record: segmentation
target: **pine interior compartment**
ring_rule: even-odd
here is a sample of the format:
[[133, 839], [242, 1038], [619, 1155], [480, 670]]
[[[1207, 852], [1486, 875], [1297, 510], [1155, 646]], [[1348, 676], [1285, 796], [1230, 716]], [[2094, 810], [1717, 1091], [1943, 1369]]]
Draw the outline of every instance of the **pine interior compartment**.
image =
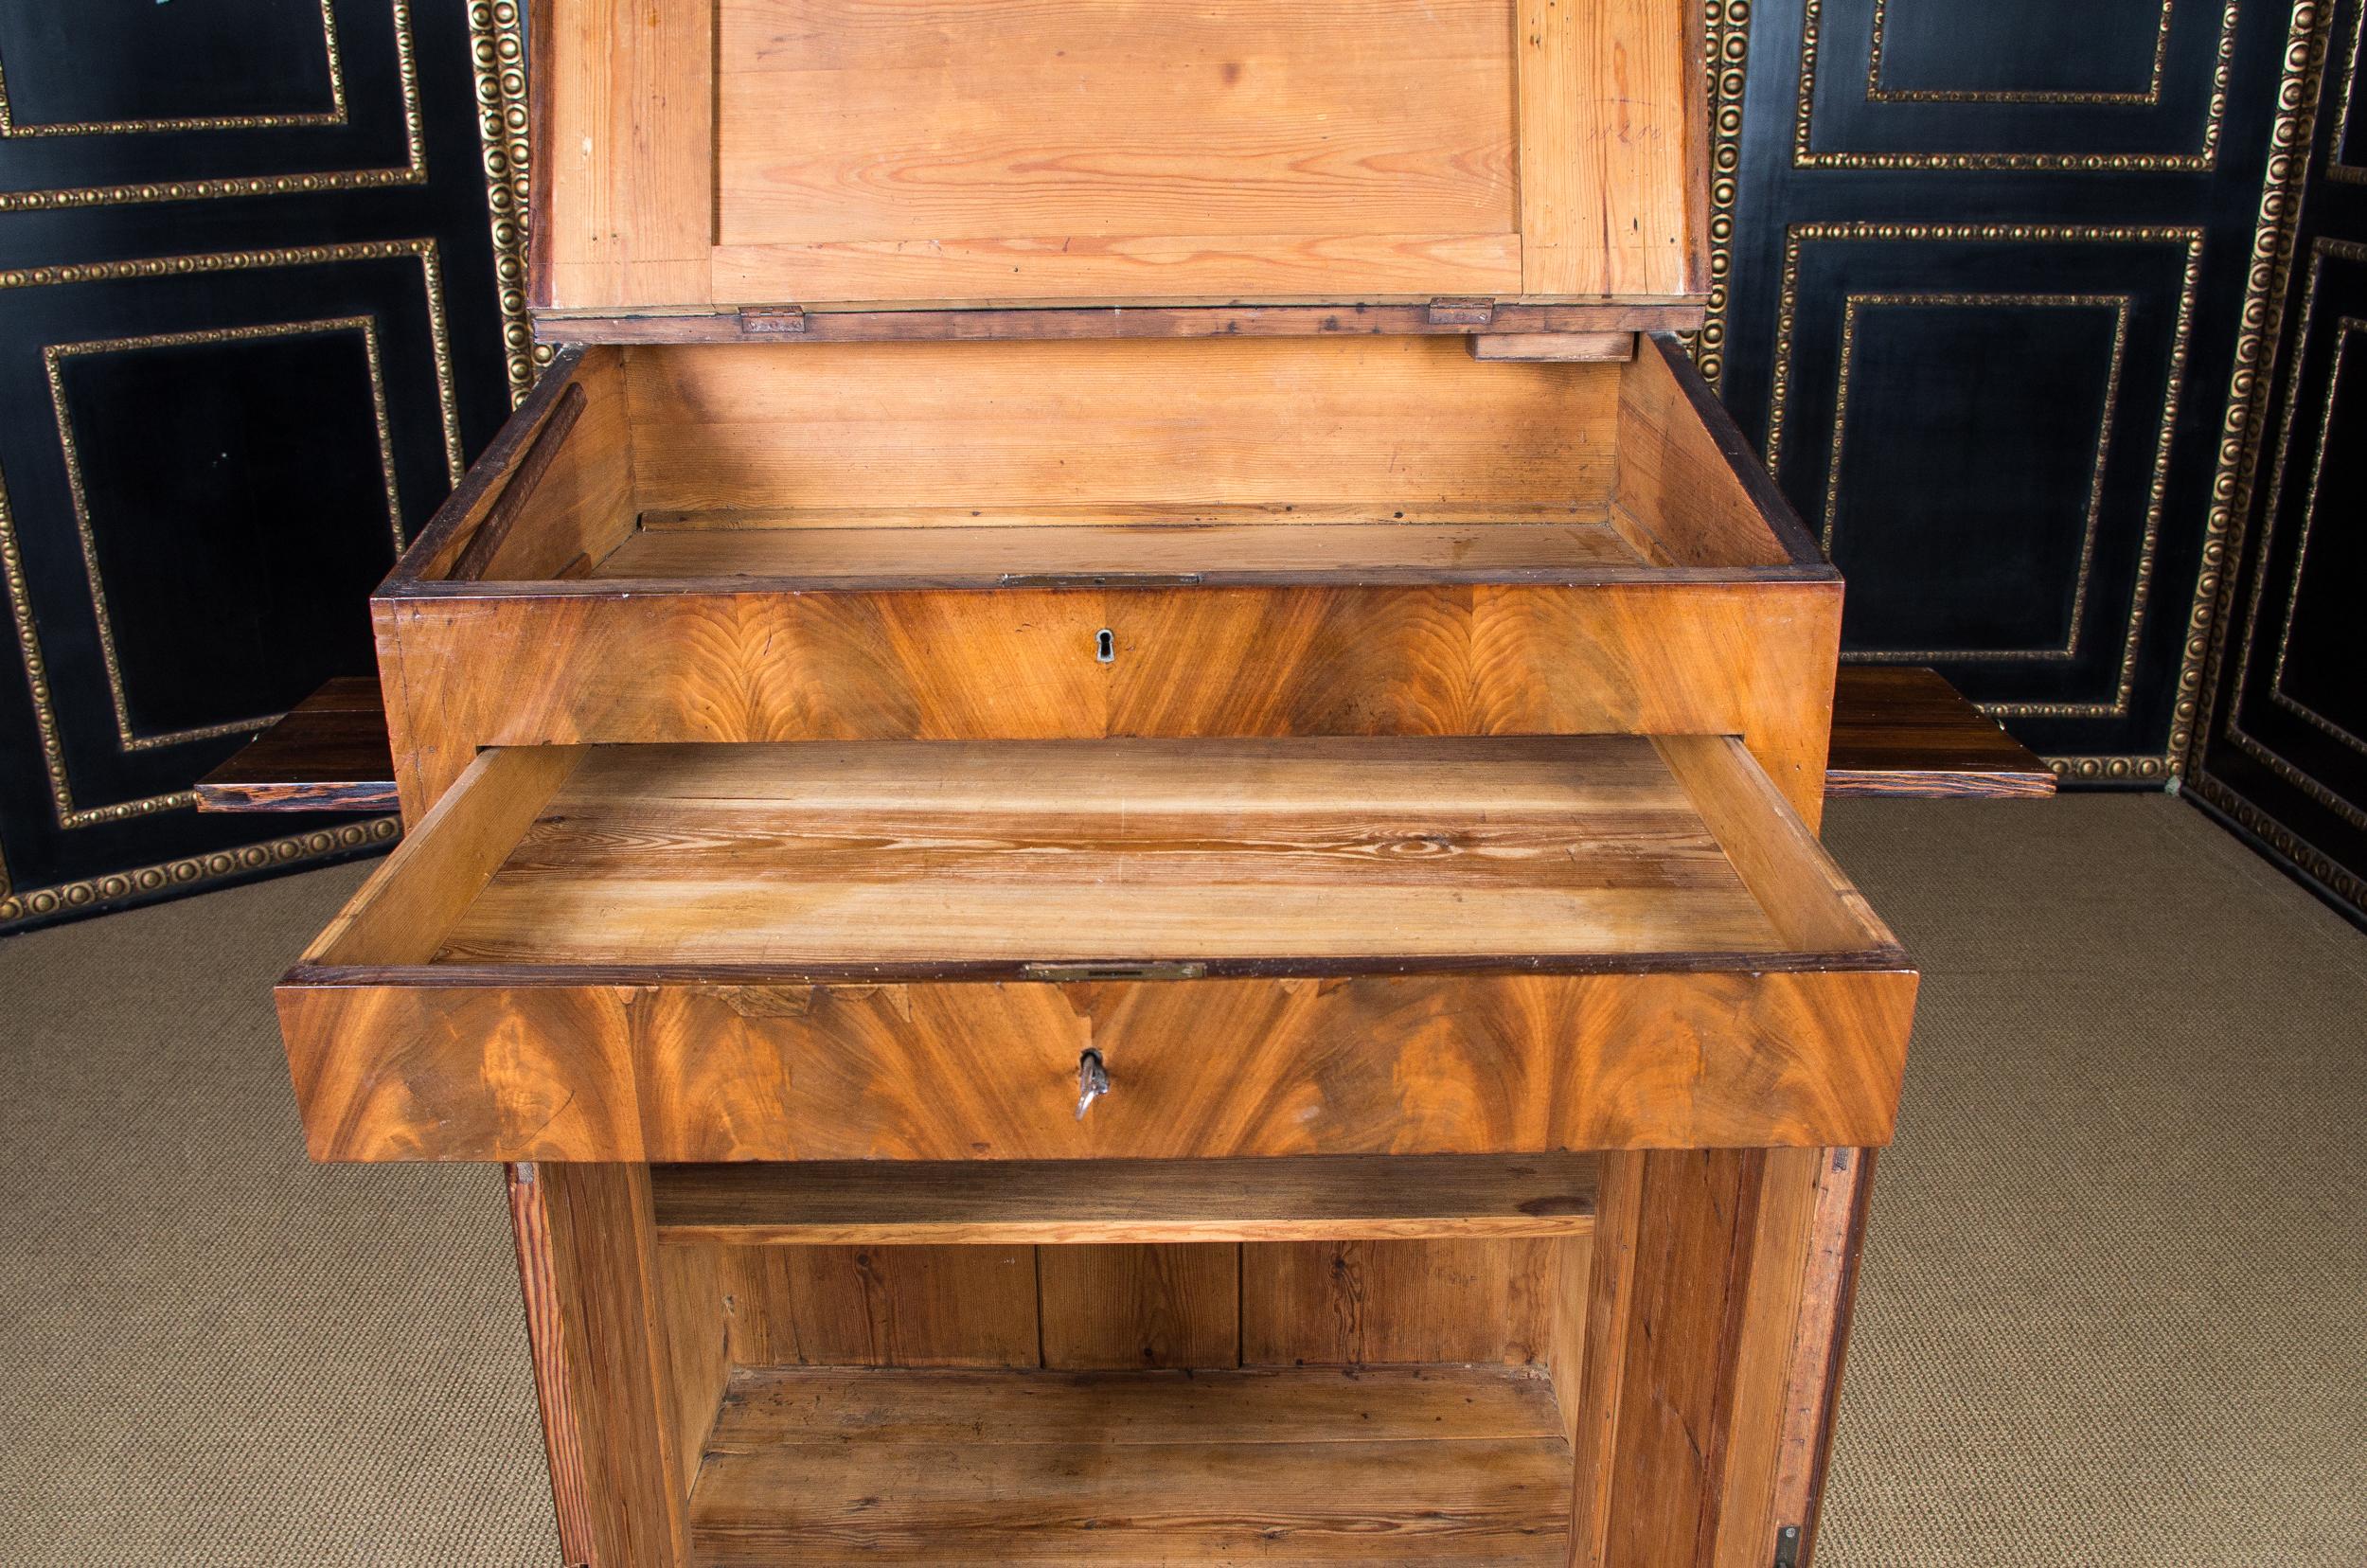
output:
[[[1591, 1210], [1557, 1202], [1549, 1221], [1471, 1200], [1474, 1192], [1593, 1197], [1591, 1160], [1415, 1161], [1379, 1207], [1450, 1209], [1429, 1238], [1140, 1244], [1139, 1203], [1104, 1202], [1105, 1185], [1132, 1183], [1131, 1161], [1068, 1165], [1064, 1205], [1047, 1195], [1050, 1171], [1020, 1174], [1032, 1211], [1063, 1213], [1062, 1244], [1008, 1244], [979, 1229], [963, 1244], [900, 1244], [908, 1200], [864, 1185], [905, 1180], [843, 1167], [758, 1167], [752, 1173], [653, 1167], [659, 1243], [656, 1296], [665, 1324], [692, 1560], [710, 1565], [889, 1561], [1143, 1564], [1183, 1561], [1563, 1564], [1582, 1481], [1575, 1439], [1593, 1225]], [[1365, 1184], [1383, 1162], [1284, 1159], [1237, 1162], [1193, 1180], [1275, 1211]], [[879, 1239], [781, 1245], [776, 1222], [823, 1210], [882, 1221]], [[1006, 1187], [1013, 1173], [938, 1170], [961, 1183]], [[1443, 1204], [1404, 1201], [1423, 1185], [1450, 1196]], [[688, 1207], [704, 1215], [695, 1228], [667, 1223]], [[1526, 1234], [1491, 1234], [1481, 1227], [1510, 1219]]]
[[1006, 584], [1059, 578], [1333, 581], [1566, 579], [1691, 567], [1770, 568], [1816, 563], [1803, 541], [1782, 537], [1709, 431], [1660, 339], [1628, 364], [1478, 362], [1457, 336], [627, 346], [590, 348], [571, 370], [581, 406], [548, 422], [497, 511], [498, 543], [455, 531], [417, 576], [682, 585], [739, 579], [790, 585]]
[[[1853, 1146], [1888, 1141], [1915, 982], [1897, 947], [1740, 743], [1722, 736], [811, 742], [494, 748], [479, 757], [282, 982], [278, 998], [296, 1091], [315, 1157], [679, 1161], [1172, 1158], [1323, 1154], [1522, 1153], [1571, 1148]], [[1097, 1050], [1117, 1087], [1078, 1118], [1079, 1063]]]

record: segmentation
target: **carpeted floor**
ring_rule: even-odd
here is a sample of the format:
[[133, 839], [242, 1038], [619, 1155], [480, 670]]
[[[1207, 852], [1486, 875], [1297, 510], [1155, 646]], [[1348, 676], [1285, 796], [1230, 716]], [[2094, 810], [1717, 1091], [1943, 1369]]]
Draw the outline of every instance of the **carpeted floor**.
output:
[[[2367, 1542], [2367, 941], [2187, 808], [2166, 797], [2085, 796], [2047, 804], [1848, 803], [1834, 809], [1827, 839], [1916, 953], [1927, 974], [1899, 1141], [1882, 1161], [1821, 1556], [1824, 1568], [2362, 1568]], [[0, 1560], [12, 1568], [551, 1567], [557, 1557], [498, 1177], [489, 1169], [306, 1166], [269, 1006], [268, 983], [365, 874], [348, 866], [0, 942]]]

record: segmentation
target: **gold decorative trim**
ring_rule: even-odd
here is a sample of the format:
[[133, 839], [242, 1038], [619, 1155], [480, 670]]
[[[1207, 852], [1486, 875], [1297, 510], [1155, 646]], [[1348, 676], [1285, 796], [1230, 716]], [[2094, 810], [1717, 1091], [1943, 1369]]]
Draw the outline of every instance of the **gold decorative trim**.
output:
[[[2233, 677], [2238, 699], [2231, 704], [2225, 733], [2232, 742], [2286, 782], [2354, 826], [2367, 831], [2367, 814], [2249, 730], [2243, 722], [2242, 691], [2251, 678], [2268, 579], [2265, 561], [2254, 575]], [[2324, 264], [2328, 258], [2351, 262], [2367, 261], [2367, 244], [2322, 238], [2313, 243], [2302, 311], [2297, 326], [2295, 353], [2287, 370], [2285, 405], [2268, 492], [2269, 506], [2283, 493], [2299, 411], [2300, 379], [2305, 361]], [[2320, 468], [2330, 435], [2334, 398], [2350, 329], [2367, 324], [2340, 317], [2344, 330], [2337, 343], [2301, 526], [2305, 547], [2317, 502]], [[2316, 727], [2358, 746], [2358, 739], [2277, 691], [2272, 681], [2270, 698]], [[2298, 550], [2276, 666], [2276, 678], [2283, 677], [2283, 643], [2289, 637], [2291, 615], [2301, 588], [2301, 563]]]
[[2216, 166], [2233, 71], [2235, 28], [2240, 0], [2226, 0], [2213, 80], [2199, 150], [2192, 153], [2039, 153], [2007, 152], [1816, 151], [1812, 145], [1813, 106], [1824, 0], [1806, 0], [1798, 96], [1794, 117], [1793, 164], [1801, 169], [2158, 172], [2207, 170]]
[[[455, 483], [462, 470], [454, 383], [437, 250], [434, 239], [363, 241], [323, 246], [196, 255], [109, 262], [79, 263], [0, 271], [0, 290], [406, 258], [418, 259], [426, 291], [448, 464]], [[4, 476], [0, 476], [0, 579], [4, 579], [20, 652], [34, 704], [37, 728], [59, 824], [69, 830], [195, 805], [193, 790], [88, 808], [76, 807], [65, 767], [62, 744]]]
[[2208, 804], [2221, 811], [2349, 906], [2367, 913], [2367, 882], [2269, 815], [2215, 775], [2200, 773], [2190, 787]]
[[400, 167], [318, 172], [140, 183], [110, 186], [0, 192], [0, 213], [152, 204], [160, 202], [346, 190], [427, 183], [423, 125], [409, 0], [390, 0], [395, 29], [398, 69], [404, 119], [407, 161]]
[[2294, 0], [2268, 160], [2256, 216], [2238, 338], [2221, 425], [2219, 449], [2195, 594], [2178, 681], [2169, 746], [2181, 776], [2196, 773], [2208, 737], [2226, 642], [2225, 600], [2234, 590], [2229, 561], [2239, 557], [2252, 501], [2265, 428], [2268, 392], [2272, 383], [2305, 180], [2313, 151], [2317, 71], [2323, 41], [2319, 0]]
[[552, 349], [536, 346], [526, 300], [527, 252], [531, 156], [522, 8], [517, 0], [473, 0], [469, 11], [479, 126], [507, 373], [513, 409], [523, 402]]
[[93, 908], [115, 900], [186, 887], [240, 873], [290, 865], [396, 839], [400, 830], [399, 819], [389, 816], [133, 869], [17, 893], [0, 883], [0, 927]]
[[[2116, 422], [2133, 297], [2126, 294], [1885, 294], [1846, 295], [1821, 541], [1828, 559], [1833, 551], [1859, 311], [1860, 307], [1953, 307], [2102, 308], [2115, 312], [2113, 337], [2067, 637], [2061, 649], [1856, 650], [1852, 657], [1869, 663], [2057, 661], [2075, 657], [2082, 630], [2103, 501], [2111, 438]], [[2166, 490], [2167, 427], [2157, 446], [2155, 492]]]
[[2148, 85], [2145, 91], [1902, 89], [1886, 88], [1880, 82], [1888, 0], [1875, 0], [1871, 30], [1866, 96], [1869, 101], [1977, 104], [2056, 104], [2154, 107], [2161, 103], [2175, 0], [2162, 0]]
[[[2290, 594], [2287, 597], [2269, 687], [2271, 700], [2360, 754], [2367, 755], [2367, 740], [2286, 691], [2285, 685], [2294, 621], [2303, 586], [2307, 552], [2315, 527], [2326, 448], [2331, 439], [2334, 410], [2346, 351], [2353, 335], [2367, 331], [2367, 319], [2345, 316], [2339, 318], [2334, 363], [2330, 369], [2317, 451], [2314, 456], [2295, 553]], [[2271, 487], [2272, 495], [2282, 489], [2280, 484]], [[2247, 627], [2248, 645], [2252, 628]]]
[[96, 354], [131, 352], [196, 345], [221, 345], [358, 331], [363, 336], [394, 554], [399, 558], [406, 543], [396, 476], [394, 449], [374, 316], [357, 316], [126, 337], [44, 346], [43, 355], [77, 529], [121, 747], [127, 751], [146, 750], [258, 730], [276, 721], [275, 714], [149, 735], [135, 732], [105, 590], [79, 446], [67, 402], [63, 370], [68, 360]]
[[332, 107], [328, 111], [292, 114], [19, 124], [11, 118], [4, 75], [0, 75], [0, 138], [10, 138], [321, 127], [347, 123], [347, 104], [331, 0], [319, 0]]
[[1752, 0], [1704, 0], [1705, 71], [1711, 135], [1710, 246], [1710, 284], [1703, 325], [1687, 338], [1698, 369], [1715, 393], [1723, 389], [1732, 272]]
[[2162, 410], [2156, 439], [2157, 460], [2138, 557], [2127, 631], [2113, 699], [2108, 703], [2018, 703], [1984, 705], [1984, 711], [2004, 716], [2063, 718], [2120, 717], [2127, 712], [2133, 699], [2142, 631], [2153, 584], [2162, 522], [2166, 506], [2169, 458], [2189, 358], [2201, 274], [2204, 231], [2197, 227], [2145, 225], [1982, 224], [1910, 224], [1865, 223], [1815, 223], [1791, 225], [1787, 231], [1767, 446], [1767, 465], [1771, 474], [1779, 472], [1789, 390], [1798, 306], [1800, 258], [1806, 242], [1831, 241], [2169, 244], [2182, 245], [2185, 257]]
[[2043, 761], [2062, 781], [2083, 784], [2130, 784], [2166, 782], [2174, 775], [2174, 759], [2171, 756], [2140, 755], [2078, 755], [2043, 757]]
[[2340, 163], [2340, 154], [2346, 142], [2352, 101], [2357, 86], [2363, 25], [2367, 25], [2367, 7], [2353, 10], [2348, 42], [2342, 57], [2346, 62], [2333, 133], [2329, 142], [2325, 169], [2326, 178], [2337, 182], [2350, 184], [2367, 183], [2367, 167]]

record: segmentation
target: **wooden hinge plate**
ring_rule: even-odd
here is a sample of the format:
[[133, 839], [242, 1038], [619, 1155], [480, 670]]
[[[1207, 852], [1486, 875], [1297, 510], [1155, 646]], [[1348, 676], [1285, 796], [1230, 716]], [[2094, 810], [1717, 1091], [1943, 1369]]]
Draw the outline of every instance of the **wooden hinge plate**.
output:
[[1440, 327], [1486, 327], [1492, 323], [1495, 302], [1491, 297], [1441, 296], [1431, 301], [1428, 310], [1430, 324]]

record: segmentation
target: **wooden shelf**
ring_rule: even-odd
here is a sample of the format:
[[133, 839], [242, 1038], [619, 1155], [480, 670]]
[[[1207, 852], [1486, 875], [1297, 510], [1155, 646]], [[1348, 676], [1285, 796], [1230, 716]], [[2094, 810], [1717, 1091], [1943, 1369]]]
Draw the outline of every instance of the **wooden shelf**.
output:
[[1926, 667], [1843, 666], [1839, 673], [1826, 780], [1826, 796], [2043, 798], [2055, 794], [2057, 781], [2047, 765], [1956, 692], [1940, 675]]
[[1386, 1368], [1119, 1373], [751, 1369], [734, 1375], [705, 1450], [689, 1506], [693, 1559], [703, 1568], [850, 1562], [1053, 1564], [1416, 1562], [1434, 1568], [1558, 1568], [1567, 1561], [1573, 1457], [1548, 1381], [1525, 1367], [1417, 1366]]
[[330, 681], [196, 784], [197, 809], [211, 811], [392, 811], [399, 809], [387, 728], [378, 681], [370, 677], [341, 677]]
[[1532, 1238], [1590, 1234], [1594, 1225], [1598, 1160], [1590, 1154], [1532, 1156], [1285, 1158], [1263, 1160], [1064, 1162], [888, 1162], [670, 1166], [651, 1171], [657, 1222], [662, 1239], [733, 1244], [1025, 1244]]

